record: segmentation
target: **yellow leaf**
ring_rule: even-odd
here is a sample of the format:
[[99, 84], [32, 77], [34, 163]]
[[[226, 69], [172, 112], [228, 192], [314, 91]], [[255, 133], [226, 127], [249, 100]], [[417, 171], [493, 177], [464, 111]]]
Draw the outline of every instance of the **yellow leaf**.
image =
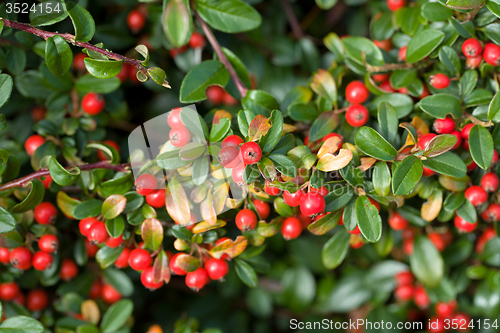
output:
[[344, 149], [340, 149], [339, 153], [335, 156], [331, 154], [324, 155], [323, 157], [319, 159], [317, 166], [317, 170], [328, 172], [342, 169], [352, 160], [353, 156], [352, 150]]
[[93, 324], [97, 324], [99, 322], [100, 318], [100, 311], [98, 306], [94, 300], [86, 300], [82, 302], [81, 307], [81, 313], [84, 320], [89, 322]]
[[421, 216], [424, 220], [428, 221], [432, 221], [437, 218], [441, 210], [443, 201], [442, 191], [437, 191], [435, 190], [434, 192], [422, 206], [421, 209]]
[[336, 136], [337, 137], [332, 137], [326, 140], [318, 151], [317, 155], [318, 159], [327, 154], [332, 154], [336, 152], [341, 146], [342, 139]]
[[196, 234], [196, 233], [200, 233], [211, 230], [223, 227], [226, 225], [226, 222], [222, 220], [217, 220], [215, 224], [212, 225], [204, 221], [198, 223], [193, 227], [192, 232]]
[[215, 258], [219, 259], [225, 254], [232, 258], [234, 258], [241, 254], [245, 250], [248, 243], [247, 239], [243, 236], [239, 235], [235, 240], [228, 239], [222, 242], [210, 250], [210, 255]]
[[222, 118], [229, 118], [230, 120], [232, 119], [232, 115], [228, 112], [224, 110], [217, 110], [214, 115], [212, 123], [214, 124], [212, 125], [218, 124]]
[[168, 185], [166, 191], [166, 207], [167, 211], [174, 221], [183, 226], [188, 225], [191, 221], [191, 213], [187, 196], [182, 185], [178, 180], [176, 176], [168, 181]]

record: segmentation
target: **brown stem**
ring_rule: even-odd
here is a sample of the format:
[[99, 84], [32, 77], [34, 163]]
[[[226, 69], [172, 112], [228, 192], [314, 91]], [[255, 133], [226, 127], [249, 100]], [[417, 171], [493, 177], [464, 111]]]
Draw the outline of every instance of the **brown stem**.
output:
[[195, 13], [196, 17], [200, 24], [202, 28], [207, 39], [216, 53], [219, 59], [228, 71], [236, 86], [242, 98], [246, 96], [248, 90], [243, 84], [241, 80], [238, 76], [235, 70], [231, 64], [222, 50], [220, 45], [211, 30], [208, 26], [199, 15], [196, 11]]
[[[13, 188], [18, 187], [22, 187], [26, 185], [30, 181], [42, 177], [50, 175], [49, 169], [43, 168], [33, 173], [23, 177], [17, 179], [7, 183], [0, 186], [0, 191], [2, 191]], [[96, 163], [77, 166], [81, 171], [84, 171], [96, 169], [108, 169], [123, 172], [127, 171], [130, 167], [130, 163], [112, 165], [109, 160]], [[75, 166], [65, 168], [68, 170]]]
[[298, 21], [296, 17], [292, 7], [288, 0], [281, 0], [281, 3], [285, 11], [288, 21], [296, 39], [300, 39], [305, 36]]
[[424, 68], [432, 64], [434, 62], [430, 61], [424, 62], [408, 63], [392, 64], [387, 64], [380, 66], [373, 66], [367, 63], [363, 57], [363, 60], [366, 68], [368, 72], [380, 72], [393, 71], [401, 69], [422, 68]]
[[[102, 54], [111, 59], [123, 62], [128, 63], [135, 67], [143, 74], [147, 77], [151, 77], [146, 67], [142, 65], [141, 61], [123, 56], [119, 54], [112, 52], [89, 43], [84, 42], [80, 42], [75, 39], [75, 36], [68, 33], [58, 33], [45, 31], [34, 27], [28, 24], [23, 23], [2, 18], [0, 18], [3, 22], [5, 26], [15, 29], [24, 31], [40, 37], [46, 40], [51, 37], [58, 36], [62, 37], [63, 39], [72, 44]], [[169, 84], [165, 84], [166, 87], [170, 88]]]

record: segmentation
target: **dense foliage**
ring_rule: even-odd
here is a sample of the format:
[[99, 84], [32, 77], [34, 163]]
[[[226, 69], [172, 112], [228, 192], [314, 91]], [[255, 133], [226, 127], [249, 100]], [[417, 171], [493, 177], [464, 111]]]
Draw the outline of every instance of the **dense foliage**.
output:
[[[358, 319], [394, 324], [394, 331], [498, 331], [500, 308], [499, 165], [500, 123], [500, 3], [496, 0], [403, 1], [327, 0], [306, 1], [214, 0], [145, 0], [75, 1], [55, 0], [23, 3], [7, 1], [0, 5], [0, 276], [1, 330], [21, 332], [257, 332], [286, 331], [326, 319], [339, 324]], [[395, 329], [398, 322], [422, 323], [418, 326]], [[365, 326], [364, 332], [381, 331]], [[142, 141], [143, 129], [150, 141]]]

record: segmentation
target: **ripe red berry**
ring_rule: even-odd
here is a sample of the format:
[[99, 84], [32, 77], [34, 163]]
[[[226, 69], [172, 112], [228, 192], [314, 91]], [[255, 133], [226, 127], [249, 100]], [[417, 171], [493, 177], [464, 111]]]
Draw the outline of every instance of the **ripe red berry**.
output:
[[475, 185], [468, 188], [465, 192], [465, 196], [475, 207], [480, 206], [487, 202], [488, 198], [488, 194], [487, 193], [484, 189], [479, 186]]
[[468, 140], [469, 138], [470, 131], [474, 125], [475, 124], [466, 124], [461, 131], [461, 135], [464, 140]]
[[260, 161], [260, 160], [262, 156], [262, 152], [260, 146], [255, 142], [247, 142], [242, 145], [240, 150], [241, 152], [241, 158], [242, 162], [246, 165], [254, 164]]
[[39, 147], [45, 143], [45, 139], [40, 135], [34, 134], [36, 135], [31, 135], [25, 142], [24, 146], [27, 153], [27, 154], [31, 156]]
[[418, 139], [418, 145], [421, 150], [425, 150], [425, 149], [430, 141], [437, 136], [437, 135], [433, 133], [429, 133], [429, 134], [424, 135]]
[[404, 0], [386, 0], [389, 10], [393, 11], [393, 12], [400, 8], [404, 7], [406, 1]]
[[225, 92], [223, 96], [222, 101], [223, 104], [228, 106], [235, 105], [239, 103], [234, 97], [229, 94], [230, 93]]
[[495, 203], [491, 203], [484, 212], [481, 213], [481, 216], [485, 221], [490, 222], [495, 222], [500, 221], [500, 204]]
[[414, 280], [413, 274], [409, 271], [404, 271], [397, 273], [394, 277], [397, 286], [405, 285], [409, 285], [413, 284]]
[[481, 55], [478, 56], [473, 58], [466, 58], [465, 65], [466, 69], [474, 69], [478, 68], [481, 64], [483, 59], [483, 56]]
[[370, 197], [368, 197], [369, 200], [371, 204], [375, 206], [378, 211], [379, 213], [380, 211], [380, 205], [377, 201]]
[[365, 85], [362, 82], [358, 81], [352, 81], [347, 85], [345, 95], [347, 101], [353, 104], [361, 104], [365, 102], [368, 98], [369, 96], [369, 92]]
[[297, 238], [301, 233], [302, 231], [302, 225], [299, 219], [295, 217], [287, 217], [283, 222], [281, 228], [281, 232], [285, 240], [289, 240]]
[[240, 145], [240, 144], [244, 143], [244, 141], [240, 136], [236, 135], [230, 135], [223, 140], [221, 146], [223, 148], [227, 146], [232, 145], [239, 147]]
[[98, 222], [99, 222], [96, 218], [92, 217], [88, 217], [90, 218], [85, 218], [80, 221], [79, 224], [79, 228], [80, 232], [83, 236], [88, 237], [89, 233], [89, 230], [93, 223]]
[[206, 262], [204, 267], [205, 267], [207, 273], [210, 279], [215, 280], [223, 280], [223, 279], [227, 274], [229, 270], [229, 269], [228, 265], [226, 261], [222, 259], [211, 258]]
[[380, 89], [385, 91], [389, 93], [393, 93], [396, 91], [392, 87], [389, 80], [382, 82], [379, 86]]
[[497, 151], [495, 149], [493, 152], [493, 156], [491, 165], [493, 166], [497, 164], [499, 160], [499, 155]]
[[272, 184], [268, 181], [266, 179], [264, 190], [266, 193], [272, 196], [276, 196], [276, 195], [280, 194], [281, 190], [279, 188], [272, 186]]
[[27, 297], [26, 305], [28, 309], [29, 310], [33, 312], [40, 311], [44, 310], [48, 305], [49, 301], [49, 297], [46, 291], [42, 289], [36, 289], [28, 292]]
[[30, 251], [25, 247], [17, 247], [10, 252], [9, 259], [12, 266], [21, 270], [26, 270], [30, 268], [31, 266], [32, 255]]
[[450, 83], [450, 79], [444, 74], [440, 73], [436, 73], [436, 74], [430, 76], [428, 81], [431, 86], [437, 89], [444, 89], [448, 87]]
[[285, 190], [283, 193], [283, 198], [286, 204], [292, 207], [296, 207], [300, 205], [300, 201], [302, 197], [304, 194], [301, 189], [293, 193], [288, 192], [290, 191]]
[[383, 40], [373, 40], [374, 44], [379, 48], [387, 52], [392, 51], [390, 50], [394, 47], [393, 46], [391, 39], [387, 39]]
[[457, 327], [457, 331], [467, 331], [470, 329], [470, 325], [471, 319], [466, 313], [458, 313], [454, 315], [450, 322], [457, 323], [458, 329]]
[[497, 45], [492, 43], [487, 43], [484, 48], [483, 55], [485, 62], [491, 65], [497, 67], [500, 63], [500, 46]]
[[74, 279], [78, 274], [78, 267], [74, 261], [71, 259], [67, 258], [63, 260], [61, 264], [60, 277], [62, 280], [67, 281]]
[[177, 265], [176, 261], [179, 256], [184, 253], [177, 253], [170, 259], [169, 264], [171, 272], [176, 275], [182, 276], [187, 274], [187, 272], [182, 269]]
[[241, 185], [244, 183], [243, 180], [243, 176], [245, 168], [245, 164], [244, 163], [240, 163], [240, 164], [232, 169], [232, 178], [235, 183], [239, 185]]
[[20, 291], [18, 284], [15, 282], [3, 282], [5, 283], [0, 283], [0, 300], [5, 301], [9, 301], [14, 299], [19, 295]]
[[394, 291], [394, 295], [397, 300], [404, 302], [408, 301], [412, 299], [414, 294], [414, 287], [411, 285], [406, 284], [408, 285], [398, 285]]
[[86, 70], [84, 59], [88, 57], [86, 54], [82, 53], [78, 53], [74, 56], [73, 61], [73, 68], [77, 71], [78, 71], [82, 72]]
[[44, 225], [54, 223], [56, 219], [57, 215], [57, 210], [55, 206], [51, 203], [49, 202], [42, 202], [35, 207], [34, 212], [34, 218], [37, 223]]
[[47, 269], [52, 265], [53, 261], [53, 256], [50, 254], [45, 252], [39, 251], [33, 255], [32, 261], [32, 265], [35, 269], [39, 271], [43, 271]]
[[[39, 179], [42, 183], [45, 189], [49, 189], [53, 179], [52, 178], [50, 175], [45, 175], [47, 176], [40, 177]], [[45, 179], [42, 179], [43, 178]]]
[[198, 268], [198, 269], [193, 272], [191, 272], [187, 273], [185, 280], [186, 285], [194, 291], [198, 291], [203, 288], [206, 284], [210, 282], [210, 279], [205, 269], [201, 267]]
[[237, 228], [243, 231], [247, 231], [252, 230], [257, 226], [258, 219], [257, 216], [254, 211], [253, 211], [249, 209], [243, 209], [238, 212], [236, 216], [235, 221]]
[[83, 111], [90, 115], [96, 115], [100, 113], [104, 108], [105, 104], [105, 101], [102, 95], [94, 93], [87, 93], [83, 98], [81, 104]]
[[474, 58], [480, 56], [482, 51], [482, 46], [480, 42], [477, 39], [473, 38], [467, 38], [462, 45], [462, 51], [466, 58]]
[[456, 149], [460, 147], [462, 143], [462, 136], [460, 131], [456, 130], [455, 130], [450, 133], [450, 134], [455, 136], [456, 138], [457, 136], [457, 141], [453, 149]]
[[430, 304], [430, 300], [428, 295], [424, 287], [423, 286], [419, 286], [415, 288], [414, 293], [414, 301], [417, 306], [421, 309], [423, 309], [427, 308]]
[[88, 257], [91, 258], [95, 257], [96, 254], [99, 249], [100, 248], [96, 246], [98, 245], [92, 245], [88, 239], [84, 239], [84, 244], [87, 254]]
[[346, 112], [345, 116], [348, 123], [350, 125], [354, 127], [359, 127], [364, 125], [367, 123], [369, 116], [367, 108], [365, 106], [358, 104], [354, 104], [350, 106], [349, 106]]
[[102, 290], [102, 284], [100, 280], [99, 279], [95, 279], [92, 284], [89, 291], [89, 298], [92, 299], [96, 299], [100, 297]]
[[165, 189], [160, 189], [154, 191], [146, 196], [146, 202], [151, 206], [155, 208], [161, 208], [165, 206]]
[[39, 106], [35, 106], [31, 111], [31, 116], [33, 120], [35, 123], [45, 119], [46, 115], [46, 109], [43, 107]]
[[135, 182], [136, 190], [137, 193], [144, 196], [151, 193], [152, 192], [157, 189], [158, 185], [158, 183], [156, 179], [153, 175], [149, 174], [142, 174], [137, 178]]
[[120, 268], [124, 268], [128, 267], [128, 262], [131, 251], [130, 249], [125, 247], [120, 255], [114, 263], [115, 267]]
[[[118, 152], [118, 154], [120, 153], [120, 149], [119, 145], [115, 141], [109, 140], [104, 140], [103, 143], [104, 144], [113, 148]], [[98, 150], [97, 152], [97, 156], [99, 159], [99, 160], [103, 161], [107, 160], [111, 158], [111, 156], [108, 156], [108, 154], [101, 150]]]
[[446, 245], [443, 239], [440, 234], [433, 232], [432, 232], [428, 234], [428, 238], [434, 245], [437, 249], [438, 251], [442, 252], [446, 247]]
[[323, 197], [325, 197], [329, 192], [327, 188], [324, 186], [322, 186], [318, 188], [311, 187], [310, 190], [311, 193], [318, 193]]
[[88, 232], [88, 239], [92, 245], [104, 243], [109, 237], [106, 227], [104, 222], [99, 221], [92, 224]]
[[456, 308], [457, 304], [458, 303], [454, 300], [453, 300], [449, 302], [437, 302], [435, 308], [436, 315], [443, 318], [448, 318], [452, 315]]
[[153, 270], [154, 270], [153, 266], [151, 266], [142, 271], [140, 279], [141, 279], [141, 283], [147, 288], [151, 290], [155, 290], [163, 286], [164, 282], [162, 279], [160, 282], [154, 282], [154, 274]]
[[221, 86], [215, 85], [211, 86], [209, 86], [206, 90], [207, 99], [214, 105], [218, 105], [222, 103], [224, 98], [225, 93], [224, 89]]
[[460, 231], [458, 232], [467, 233], [472, 232], [477, 226], [477, 221], [474, 223], [470, 223], [460, 217], [461, 216], [456, 215], [454, 219], [454, 223], [455, 227]]
[[445, 329], [445, 324], [444, 319], [437, 316], [432, 316], [429, 320], [427, 324], [427, 332], [432, 333], [443, 333], [447, 331], [446, 327]]
[[4, 247], [0, 247], [0, 262], [5, 265], [8, 264], [10, 264], [10, 258], [9, 260], [10, 253], [9, 249]]
[[357, 226], [352, 230], [350, 230], [352, 231], [346, 230], [350, 233], [354, 235], [360, 235], [361, 233], [360, 228], [359, 230], [359, 225], [355, 225]]
[[127, 17], [127, 24], [130, 29], [133, 33], [136, 33], [140, 31], [144, 27], [146, 20], [145, 15], [140, 11], [135, 9], [131, 11], [130, 11]]
[[106, 246], [111, 247], [109, 248], [114, 248], [118, 247], [123, 244], [123, 236], [121, 235], [115, 238], [111, 237], [109, 237], [105, 242]]
[[394, 211], [390, 213], [388, 221], [389, 226], [394, 230], [401, 230], [405, 229], [408, 225], [408, 220], [407, 220], [397, 212], [395, 211]]
[[176, 128], [172, 128], [169, 133], [169, 138], [172, 145], [176, 147], [182, 147], [189, 143], [191, 139], [191, 135], [189, 131], [186, 127], [178, 127]]
[[407, 46], [404, 46], [400, 48], [398, 52], [398, 60], [401, 62], [405, 62], [406, 60], [406, 58]]
[[239, 165], [241, 162], [239, 155], [240, 152], [238, 147], [234, 145], [227, 145], [220, 150], [217, 158], [219, 162], [223, 167], [232, 169], [233, 168]]
[[403, 244], [403, 249], [405, 254], [409, 256], [412, 255], [414, 246], [414, 239], [412, 238], [406, 238], [408, 239], [404, 239]]
[[300, 212], [306, 216], [311, 216], [322, 213], [324, 211], [326, 206], [324, 198], [318, 193], [308, 193], [303, 195], [300, 202]]
[[447, 117], [444, 119], [436, 119], [433, 124], [434, 131], [439, 134], [447, 134], [452, 133], [455, 129], [455, 123], [452, 118]]
[[326, 135], [320, 140], [323, 142], [327, 141], [330, 138], [334, 137], [338, 137], [340, 140], [339, 146], [340, 148], [343, 144], [343, 140], [344, 140], [343, 136], [337, 133], [330, 133]]
[[486, 229], [483, 233], [478, 239], [478, 241], [475, 249], [478, 254], [482, 253], [486, 244], [492, 239], [496, 237], [496, 232], [494, 227], [489, 227], [491, 228]]
[[480, 183], [482, 188], [487, 192], [493, 192], [497, 190], [499, 186], [499, 177], [494, 172], [490, 172], [485, 174], [482, 178]]
[[185, 127], [181, 120], [180, 113], [181, 115], [182, 108], [178, 107], [171, 110], [168, 115], [167, 121], [168, 125], [172, 128], [176, 128]]
[[149, 252], [147, 250], [139, 248], [135, 248], [137, 249], [132, 250], [129, 256], [129, 261], [128, 259], [129, 266], [133, 269], [137, 271], [142, 271], [152, 265], [152, 259]]
[[265, 219], [269, 216], [270, 212], [270, 207], [268, 203], [260, 200], [253, 200], [253, 203], [257, 212], [261, 219]]
[[105, 284], [102, 288], [102, 293], [101, 295], [103, 300], [108, 304], [112, 304], [118, 301], [122, 298], [122, 295], [112, 286], [108, 284]]
[[387, 81], [390, 77], [390, 73], [380, 73], [376, 74], [373, 74], [372, 77], [376, 82], [382, 82]]
[[193, 32], [189, 41], [189, 46], [192, 48], [203, 48], [205, 45], [205, 39], [203, 35], [196, 32]]

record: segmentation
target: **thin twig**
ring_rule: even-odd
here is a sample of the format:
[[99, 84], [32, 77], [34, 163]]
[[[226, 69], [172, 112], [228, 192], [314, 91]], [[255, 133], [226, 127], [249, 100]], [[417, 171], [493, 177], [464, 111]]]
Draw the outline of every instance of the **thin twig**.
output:
[[211, 30], [197, 12], [195, 12], [196, 17], [200, 24], [202, 28], [207, 39], [216, 53], [219, 59], [228, 71], [236, 86], [242, 98], [246, 96], [248, 90], [243, 84], [241, 80], [238, 76], [235, 70], [231, 64], [222, 50], [220, 45]]
[[292, 7], [288, 0], [281, 0], [281, 3], [285, 11], [288, 21], [296, 39], [300, 39], [305, 36], [298, 21], [296, 17]]
[[[27, 185], [29, 181], [42, 177], [50, 175], [49, 171], [46, 167], [24, 177], [22, 177], [7, 183], [0, 186], [0, 191], [2, 191], [13, 188], [18, 187], [22, 187]], [[77, 166], [81, 171], [84, 171], [96, 169], [108, 169], [117, 171], [122, 172], [128, 171], [130, 167], [130, 163], [120, 164], [109, 164], [112, 163], [108, 160], [92, 164], [81, 165]], [[76, 166], [71, 166], [66, 168], [68, 171]]]

